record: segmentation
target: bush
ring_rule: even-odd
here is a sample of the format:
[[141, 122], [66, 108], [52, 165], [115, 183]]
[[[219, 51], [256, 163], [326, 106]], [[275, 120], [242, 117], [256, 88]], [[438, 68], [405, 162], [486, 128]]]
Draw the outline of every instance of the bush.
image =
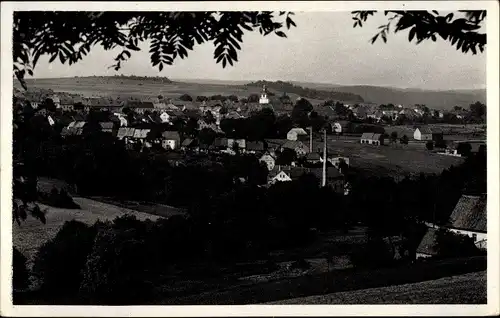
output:
[[81, 272], [84, 267], [86, 259], [92, 248], [96, 232], [96, 226], [90, 227], [80, 221], [66, 221], [55, 237], [41, 246], [36, 257], [34, 267], [34, 273], [41, 279], [41, 287], [48, 292], [59, 295], [77, 292], [82, 278]]
[[14, 247], [13, 250], [13, 290], [21, 290], [27, 288], [29, 284], [29, 272], [26, 265], [27, 259], [18, 249]]
[[142, 229], [123, 225], [130, 224], [134, 221], [129, 218], [125, 220], [120, 220], [114, 224], [101, 227], [98, 231], [92, 251], [89, 255], [83, 271], [83, 279], [80, 286], [80, 296], [92, 303], [111, 305], [138, 304], [150, 296], [153, 288], [149, 273], [151, 258], [150, 250], [147, 245], [146, 236]]

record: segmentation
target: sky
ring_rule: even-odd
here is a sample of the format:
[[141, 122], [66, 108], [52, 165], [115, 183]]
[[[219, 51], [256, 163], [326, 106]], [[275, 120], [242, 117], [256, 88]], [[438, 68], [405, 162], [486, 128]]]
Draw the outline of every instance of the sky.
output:
[[184, 60], [176, 59], [174, 65], [165, 67], [162, 72], [151, 66], [147, 43], [142, 44], [142, 52], [134, 52], [131, 58], [123, 64], [122, 69], [117, 72], [107, 68], [114, 63], [113, 59], [119, 51], [105, 51], [99, 47], [94, 47], [89, 55], [78, 63], [71, 66], [62, 64], [57, 60], [49, 64], [49, 57], [42, 57], [36, 66], [34, 78], [86, 76], [96, 75], [101, 76], [118, 74], [144, 76], [164, 76], [174, 79], [206, 79], [248, 81], [257, 80], [277, 80], [325, 83], [343, 85], [369, 85], [442, 90], [455, 89], [486, 88], [486, 53], [476, 55], [462, 53], [440, 38], [437, 42], [427, 41], [418, 45], [408, 42], [408, 32], [389, 33], [387, 44], [381, 41], [371, 44], [370, 39], [376, 33], [379, 26], [388, 22], [382, 12], [370, 18], [362, 28], [353, 28], [353, 21], [350, 12], [296, 12], [294, 17], [297, 27], [287, 31], [288, 38], [280, 38], [273, 34], [263, 37], [256, 31], [243, 35], [242, 49], [238, 54], [238, 62], [233, 66], [225, 69], [213, 59], [214, 47], [212, 43], [206, 43], [195, 47]]

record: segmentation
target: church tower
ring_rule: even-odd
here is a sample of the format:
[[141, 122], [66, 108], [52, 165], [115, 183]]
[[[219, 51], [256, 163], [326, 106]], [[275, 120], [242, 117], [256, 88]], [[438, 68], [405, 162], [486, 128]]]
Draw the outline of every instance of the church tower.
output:
[[263, 85], [263, 88], [260, 96], [259, 103], [260, 104], [269, 104], [269, 100], [267, 96], [267, 89], [265, 85]]

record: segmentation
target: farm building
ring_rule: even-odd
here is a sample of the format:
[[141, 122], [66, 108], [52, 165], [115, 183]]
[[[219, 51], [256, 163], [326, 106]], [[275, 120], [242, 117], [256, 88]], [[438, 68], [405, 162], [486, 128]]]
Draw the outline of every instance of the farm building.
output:
[[379, 145], [383, 145], [384, 143], [384, 138], [382, 134], [376, 133], [370, 133], [366, 132], [368, 133], [363, 133], [360, 140], [361, 144]]
[[416, 250], [416, 258], [426, 258], [434, 256], [437, 254], [435, 241], [436, 239], [436, 234], [438, 230], [437, 228], [431, 228], [433, 227], [429, 228], [425, 234]]
[[283, 149], [287, 149], [287, 148], [295, 151], [298, 157], [299, 156], [305, 156], [309, 151], [309, 147], [307, 146], [302, 142], [297, 140], [293, 141], [291, 140], [287, 140], [286, 142], [282, 144], [280, 148]]
[[100, 122], [99, 124], [101, 128], [101, 131], [107, 133], [113, 133], [114, 125], [114, 123], [112, 122]]
[[450, 224], [446, 226], [450, 231], [468, 236], [472, 238], [478, 247], [482, 248], [486, 248], [487, 231], [486, 195], [480, 196], [463, 195], [458, 202], [450, 217]]
[[227, 139], [227, 146], [229, 149], [233, 149], [234, 146], [235, 148], [234, 144], [237, 144], [239, 149], [241, 150], [245, 150], [246, 148], [246, 140], [244, 139]]
[[337, 121], [332, 124], [332, 132], [339, 134], [345, 133], [348, 132], [349, 125], [349, 121]]
[[415, 140], [424, 141], [438, 141], [443, 140], [443, 131], [437, 128], [432, 128], [425, 126], [421, 126], [423, 127], [417, 127], [414, 132], [414, 138]]
[[268, 152], [266, 153], [260, 157], [259, 162], [264, 162], [266, 165], [269, 171], [273, 170], [275, 166], [276, 158], [270, 153]]
[[[450, 217], [450, 221], [442, 227], [452, 232], [459, 234], [468, 236], [472, 238], [479, 249], [487, 249], [487, 236], [486, 195], [478, 196], [462, 195], [455, 207]], [[417, 258], [424, 258], [436, 255], [435, 244], [435, 239], [438, 227], [429, 223], [429, 228], [424, 236], [417, 249]]]
[[178, 132], [176, 131], [166, 131], [162, 133], [162, 146], [164, 149], [168, 149], [172, 150], [176, 149], [180, 147], [180, 136]]
[[299, 139], [299, 136], [306, 136], [309, 134], [302, 128], [292, 128], [287, 134], [287, 138], [288, 140], [295, 141]]
[[327, 159], [328, 161], [329, 162], [338, 169], [340, 165], [340, 162], [343, 161], [349, 166], [349, 158], [345, 157], [332, 157]]

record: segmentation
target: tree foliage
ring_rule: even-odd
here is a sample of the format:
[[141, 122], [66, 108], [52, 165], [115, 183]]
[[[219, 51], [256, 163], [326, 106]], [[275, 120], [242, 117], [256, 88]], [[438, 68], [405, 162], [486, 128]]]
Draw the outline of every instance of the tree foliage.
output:
[[26, 89], [24, 78], [26, 73], [33, 76], [33, 71], [40, 57], [46, 55], [50, 56], [49, 63], [58, 58], [62, 64], [67, 62], [71, 65], [80, 61], [96, 46], [100, 46], [105, 50], [120, 49], [120, 53], [114, 59], [115, 63], [109, 67], [119, 70], [124, 62], [131, 57], [133, 52], [142, 50], [139, 46], [141, 42], [150, 41], [150, 62], [161, 71], [167, 65], [172, 65], [177, 58], [187, 58], [189, 51], [206, 42], [214, 42], [214, 59], [224, 67], [238, 61], [238, 52], [241, 48], [243, 33], [257, 30], [264, 36], [273, 33], [279, 37], [286, 37], [284, 30], [296, 25], [292, 18], [293, 12], [233, 12], [132, 12], [120, 11], [112, 12], [58, 11], [19, 11], [14, 13], [14, 29], [13, 42], [14, 74]]
[[[444, 40], [449, 42], [459, 50], [465, 53], [471, 52], [475, 55], [478, 51], [483, 52], [486, 45], [486, 33], [480, 33], [479, 30], [486, 18], [486, 11], [459, 11], [464, 16], [456, 18], [454, 13], [449, 13], [445, 16], [436, 11], [432, 11], [385, 11], [384, 13], [388, 18], [388, 23], [379, 27], [380, 31], [373, 36], [371, 40], [372, 45], [380, 37], [384, 42], [387, 42], [387, 36], [391, 29], [391, 24], [395, 23], [394, 33], [404, 30], [409, 30], [408, 39], [411, 43], [415, 39], [417, 44], [429, 39], [435, 42], [438, 36]], [[355, 22], [353, 27], [362, 27], [369, 17], [374, 15], [378, 11], [352, 11], [352, 17]]]

